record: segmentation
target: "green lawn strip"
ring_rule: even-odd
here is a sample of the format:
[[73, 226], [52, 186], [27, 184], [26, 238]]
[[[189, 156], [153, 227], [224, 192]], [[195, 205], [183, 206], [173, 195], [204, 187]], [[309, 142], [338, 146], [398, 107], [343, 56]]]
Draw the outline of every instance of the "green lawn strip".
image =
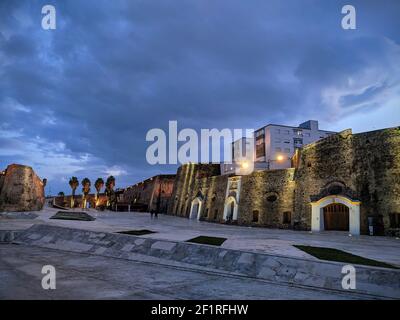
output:
[[58, 211], [56, 214], [49, 218], [52, 219], [69, 220], [86, 221], [93, 221], [96, 219], [95, 218], [88, 214], [83, 212], [76, 212], [72, 211], [68, 212], [62, 211]]
[[227, 239], [225, 238], [216, 237], [202, 236], [198, 236], [198, 237], [185, 241], [187, 242], [211, 245], [218, 246], [222, 245], [222, 243]]
[[137, 236], [151, 234], [156, 232], [145, 229], [141, 230], [131, 230], [116, 232], [122, 234], [133, 235]]
[[363, 265], [381, 267], [387, 268], [398, 269], [398, 268], [392, 265], [382, 262], [366, 258], [349, 253], [336, 249], [332, 248], [318, 247], [299, 245], [292, 245], [295, 247], [319, 259], [324, 260], [340, 262]]

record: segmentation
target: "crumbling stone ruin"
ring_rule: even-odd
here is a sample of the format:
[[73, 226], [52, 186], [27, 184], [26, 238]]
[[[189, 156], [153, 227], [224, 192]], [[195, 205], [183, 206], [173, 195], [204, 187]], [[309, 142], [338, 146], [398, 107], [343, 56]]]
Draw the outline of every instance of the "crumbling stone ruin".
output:
[[5, 170], [0, 173], [0, 211], [10, 211], [14, 212], [19, 211], [36, 211], [42, 209], [45, 201], [45, 196], [44, 189], [46, 181], [45, 179], [42, 180], [37, 176], [32, 168], [28, 166], [16, 164], [11, 164]]

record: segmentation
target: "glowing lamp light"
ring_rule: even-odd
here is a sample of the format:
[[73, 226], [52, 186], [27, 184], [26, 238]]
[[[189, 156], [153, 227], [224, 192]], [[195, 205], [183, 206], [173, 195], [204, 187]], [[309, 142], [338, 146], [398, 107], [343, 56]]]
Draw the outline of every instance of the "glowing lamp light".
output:
[[277, 161], [283, 161], [284, 159], [284, 157], [282, 155], [278, 155], [277, 157]]
[[249, 165], [247, 162], [243, 162], [241, 166], [242, 166], [243, 169], [247, 169]]

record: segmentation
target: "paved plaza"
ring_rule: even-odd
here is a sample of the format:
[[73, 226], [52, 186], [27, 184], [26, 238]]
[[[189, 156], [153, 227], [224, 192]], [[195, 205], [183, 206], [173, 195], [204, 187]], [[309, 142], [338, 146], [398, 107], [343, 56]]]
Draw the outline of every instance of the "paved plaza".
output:
[[[141, 255], [131, 255], [130, 260], [87, 253], [33, 246], [22, 243], [18, 245], [2, 243], [0, 247], [0, 299], [246, 299], [373, 299], [379, 297], [355, 292], [343, 292], [321, 288], [303, 286], [232, 274], [218, 270], [211, 271], [205, 268]], [[355, 254], [400, 266], [400, 242], [397, 238], [361, 236], [350, 237], [347, 233], [335, 232], [312, 233], [299, 231], [244, 227], [212, 223], [165, 215], [159, 215], [157, 219], [151, 219], [150, 213], [126, 212], [99, 212], [92, 210], [86, 212], [96, 217], [96, 221], [78, 221], [49, 219], [59, 210], [48, 207], [39, 212], [32, 212], [3, 214], [0, 218], [0, 231], [8, 230], [19, 231], [25, 230], [34, 225], [48, 225], [78, 229], [111, 233], [129, 230], [150, 230], [154, 232], [140, 237], [174, 241], [185, 241], [198, 236], [212, 236], [223, 237], [227, 239], [221, 246], [224, 248], [311, 260], [317, 259], [297, 249], [293, 245], [309, 245], [336, 248]], [[41, 268], [47, 264], [54, 265], [57, 271], [57, 290], [43, 290], [41, 286], [42, 273]]]
[[43, 223], [80, 229], [108, 232], [115, 232], [127, 230], [136, 230], [147, 229], [156, 232], [142, 237], [178, 241], [185, 241], [198, 236], [214, 236], [227, 238], [222, 247], [238, 250], [249, 251], [311, 259], [315, 258], [296, 248], [292, 245], [308, 245], [335, 248], [368, 258], [377, 260], [400, 266], [400, 239], [390, 237], [373, 237], [364, 235], [351, 237], [345, 232], [339, 232], [327, 231], [319, 233], [313, 233], [302, 231], [285, 230], [236, 226], [205, 222], [179, 217], [164, 215], [159, 215], [157, 219], [151, 219], [149, 213], [129, 212], [98, 212], [93, 210], [87, 212], [96, 217], [96, 221], [80, 221], [54, 220], [48, 219], [59, 210], [51, 208], [46, 208], [39, 212], [34, 213], [40, 216], [34, 219], [0, 219], [0, 230], [23, 230], [35, 224]]

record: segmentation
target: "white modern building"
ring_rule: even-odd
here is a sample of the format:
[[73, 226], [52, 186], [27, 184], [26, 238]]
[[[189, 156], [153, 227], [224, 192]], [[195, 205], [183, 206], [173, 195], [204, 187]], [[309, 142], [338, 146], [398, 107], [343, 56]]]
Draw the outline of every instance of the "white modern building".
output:
[[251, 150], [251, 144], [254, 144], [253, 154], [254, 170], [271, 169], [281, 169], [291, 167], [291, 160], [297, 149], [311, 143], [334, 134], [332, 131], [320, 130], [318, 126], [318, 121], [314, 120], [309, 120], [297, 126], [292, 126], [269, 124], [255, 131], [252, 139], [243, 138], [236, 141], [232, 144], [233, 160], [233, 164], [229, 165], [226, 164], [222, 165], [222, 174], [230, 174], [235, 172], [235, 167], [241, 165], [237, 163], [240, 156], [240, 152]]
[[291, 159], [297, 149], [303, 146], [327, 137], [335, 133], [330, 131], [320, 130], [318, 126], [318, 121], [314, 120], [309, 120], [295, 127], [280, 125], [270, 124], [255, 131], [255, 156], [254, 161], [259, 162], [266, 163], [266, 168], [275, 169], [287, 168], [291, 166]]

